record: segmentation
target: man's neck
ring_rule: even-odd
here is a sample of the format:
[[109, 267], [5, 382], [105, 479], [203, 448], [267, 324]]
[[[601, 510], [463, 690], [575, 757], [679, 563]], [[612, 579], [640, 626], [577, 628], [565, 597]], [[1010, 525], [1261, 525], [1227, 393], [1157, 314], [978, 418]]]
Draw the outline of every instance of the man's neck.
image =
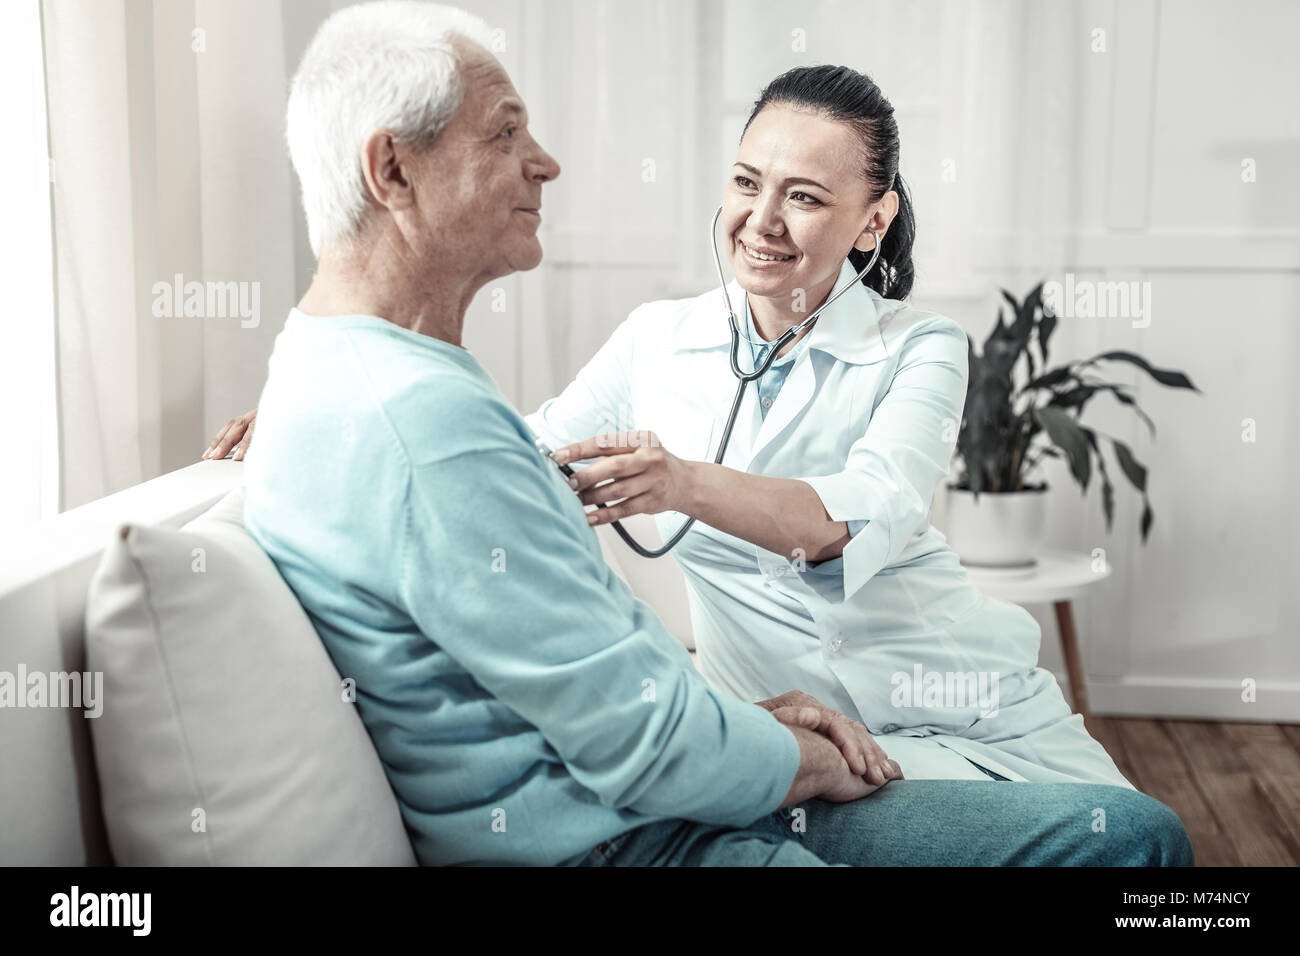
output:
[[346, 249], [328, 250], [320, 257], [312, 283], [296, 307], [304, 314], [322, 316], [359, 314], [375, 316], [412, 331], [461, 347], [464, 318], [470, 301], [485, 282], [455, 275], [450, 270], [429, 274], [407, 265], [414, 260], [390, 243], [358, 244], [357, 248], [368, 248], [370, 252], [359, 254]]

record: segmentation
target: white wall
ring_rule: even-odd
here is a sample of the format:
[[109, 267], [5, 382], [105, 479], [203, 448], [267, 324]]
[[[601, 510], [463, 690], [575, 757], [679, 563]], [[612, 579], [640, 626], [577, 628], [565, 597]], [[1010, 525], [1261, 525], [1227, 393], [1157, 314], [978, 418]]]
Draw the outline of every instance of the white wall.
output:
[[[903, 137], [902, 171], [913, 187], [919, 219], [917, 305], [952, 315], [981, 343], [996, 313], [1001, 285], [1020, 295], [1042, 278], [1119, 279], [1151, 282], [1151, 324], [1142, 329], [1123, 319], [1064, 319], [1054, 338], [1054, 362], [1123, 347], [1188, 374], [1204, 394], [1164, 389], [1122, 365], [1109, 370], [1112, 380], [1126, 381], [1159, 428], [1154, 443], [1132, 413], [1100, 397], [1084, 420], [1127, 443], [1147, 466], [1156, 524], [1147, 545], [1137, 542], [1141, 501], [1110, 463], [1118, 497], [1114, 529], [1105, 533], [1096, 482], [1084, 499], [1063, 468], [1050, 461], [1045, 475], [1053, 487], [1048, 543], [1082, 550], [1103, 547], [1116, 572], [1075, 607], [1095, 711], [1300, 719], [1299, 545], [1295, 496], [1300, 430], [1290, 369], [1300, 356], [1295, 325], [1300, 299], [1300, 65], [1289, 45], [1300, 32], [1300, 7], [1282, 2], [947, 2], [897, 3], [827, 0], [795, 6], [779, 2], [496, 5], [497, 16], [526, 30], [510, 68], [535, 117], [539, 136], [565, 166], [560, 181], [546, 189], [545, 265], [519, 282], [527, 293], [507, 318], [485, 315], [493, 329], [512, 323], [518, 337], [494, 352], [507, 390], [529, 410], [559, 388], [638, 302], [694, 293], [713, 285], [705, 232], [745, 115], [763, 83], [791, 65], [840, 61], [872, 74], [895, 104]], [[1051, 608], [1031, 607], [1044, 630], [1043, 664], [1063, 673]], [[1244, 157], [1257, 160], [1258, 182], [1240, 180]], [[1258, 680], [1258, 702], [1240, 701], [1245, 678]], [[1258, 441], [1241, 440], [1246, 417], [1257, 422]], [[792, 51], [793, 30], [805, 30], [807, 52]], [[647, 158], [655, 163], [655, 182], [642, 181]]]
[[[1080, 349], [1132, 348], [1158, 364], [1185, 370], [1205, 393], [1194, 397], [1139, 379], [1135, 395], [1160, 428], [1153, 444], [1129, 415], [1109, 414], [1099, 424], [1130, 443], [1148, 465], [1157, 524], [1146, 547], [1136, 544], [1136, 497], [1122, 494], [1116, 532], [1108, 538], [1102, 530], [1094, 493], [1084, 513], [1061, 500], [1053, 533], [1064, 544], [1105, 546], [1119, 572], [1086, 607], [1087, 656], [1097, 709], [1213, 716], [1300, 717], [1300, 613], [1295, 586], [1300, 580], [1300, 520], [1294, 494], [1300, 462], [1300, 394], [1289, 371], [1300, 356], [1300, 180], [1300, 65], [1291, 42], [1300, 32], [1300, 7], [1286, 3], [1094, 3], [1085, 15], [1090, 24], [1113, 24], [1111, 51], [1078, 57], [1080, 136], [1074, 200], [1060, 271], [1150, 281], [1153, 307], [1149, 328], [1102, 319], [1077, 330]], [[1241, 681], [1258, 680], [1258, 703], [1241, 703]], [[1242, 182], [1242, 162], [1249, 157], [1257, 163], [1257, 182]], [[1245, 419], [1255, 422], [1256, 441], [1243, 441]]]
[[[1054, 340], [1056, 360], [1124, 347], [1189, 374], [1205, 394], [1167, 391], [1118, 367], [1160, 429], [1153, 444], [1133, 416], [1098, 398], [1084, 420], [1128, 442], [1148, 467], [1156, 524], [1149, 544], [1136, 543], [1140, 499], [1119, 479], [1115, 530], [1105, 534], [1095, 486], [1083, 499], [1062, 469], [1052, 468], [1051, 545], [1105, 550], [1117, 573], [1075, 606], [1096, 711], [1300, 718], [1300, 664], [1296, 482], [1300, 420], [1292, 368], [1300, 354], [1295, 327], [1300, 297], [1300, 59], [1294, 55], [1300, 7], [1280, 0], [1082, 2], [1023, 0], [824, 0], [804, 3], [695, 0], [464, 0], [501, 32], [501, 57], [529, 105], [535, 133], [564, 166], [561, 178], [544, 190], [544, 266], [486, 288], [471, 309], [465, 341], [525, 412], [557, 391], [634, 306], [648, 299], [696, 294], [714, 283], [706, 233], [747, 110], [765, 82], [792, 65], [839, 61], [872, 74], [895, 104], [903, 137], [901, 168], [917, 199], [917, 305], [953, 316], [981, 343], [996, 314], [999, 284], [1021, 294], [1039, 280], [1064, 275], [1152, 282], [1153, 322], [1140, 330], [1125, 320], [1064, 320]], [[134, 195], [135, 210], [137, 286], [177, 271], [206, 279], [255, 278], [263, 282], [263, 326], [256, 330], [175, 322], [152, 329], [130, 356], [131, 400], [163, 411], [142, 428], [142, 479], [192, 459], [216, 425], [256, 402], [272, 340], [313, 269], [280, 128], [288, 77], [312, 32], [340, 0], [291, 0], [278, 4], [127, 0], [126, 44], [136, 64], [120, 82], [140, 84], [141, 56], [152, 55], [147, 130], [132, 95], [132, 153], [110, 157], [157, 187]], [[1054, 621], [1043, 607], [1044, 664], [1060, 669]], [[193, 56], [185, 37], [196, 22], [208, 29], [208, 52]], [[1240, 680], [1259, 680], [1259, 703], [1239, 703]], [[1244, 157], [1257, 160], [1258, 182], [1240, 181]], [[1240, 440], [1246, 418], [1256, 421], [1258, 441]], [[1105, 30], [1106, 50], [1094, 53], [1095, 29]], [[807, 50], [791, 48], [801, 30]]]

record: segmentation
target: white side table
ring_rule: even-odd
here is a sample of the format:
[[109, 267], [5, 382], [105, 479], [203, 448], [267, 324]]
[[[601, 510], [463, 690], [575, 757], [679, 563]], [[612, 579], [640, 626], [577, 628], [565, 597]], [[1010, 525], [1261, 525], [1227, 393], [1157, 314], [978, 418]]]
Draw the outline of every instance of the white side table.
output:
[[972, 584], [987, 595], [1018, 604], [1051, 603], [1054, 608], [1074, 709], [1087, 718], [1088, 712], [1084, 670], [1081, 661], [1071, 602], [1083, 593], [1087, 587], [1110, 576], [1111, 568], [1107, 562], [1100, 569], [1094, 568], [1094, 559], [1089, 553], [1054, 550], [1048, 550], [1039, 554], [1037, 564], [1028, 568], [1006, 569], [964, 565]]

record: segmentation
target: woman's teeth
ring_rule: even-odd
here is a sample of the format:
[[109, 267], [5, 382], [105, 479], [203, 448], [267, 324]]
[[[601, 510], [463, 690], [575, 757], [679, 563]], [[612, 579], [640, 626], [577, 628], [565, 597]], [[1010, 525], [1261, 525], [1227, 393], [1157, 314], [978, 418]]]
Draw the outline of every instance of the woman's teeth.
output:
[[759, 261], [785, 261], [795, 258], [791, 255], [772, 255], [756, 251], [742, 242], [740, 244], [747, 255]]

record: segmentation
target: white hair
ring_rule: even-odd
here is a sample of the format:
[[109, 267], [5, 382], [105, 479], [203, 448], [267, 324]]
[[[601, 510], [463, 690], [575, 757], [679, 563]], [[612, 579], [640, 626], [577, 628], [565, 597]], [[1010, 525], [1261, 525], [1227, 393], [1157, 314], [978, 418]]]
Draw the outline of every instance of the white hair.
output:
[[342, 8], [323, 23], [308, 46], [292, 82], [287, 111], [286, 135], [291, 160], [300, 180], [311, 248], [318, 257], [329, 246], [350, 241], [358, 233], [368, 198], [361, 168], [361, 150], [368, 136], [382, 127], [415, 149], [429, 148], [454, 116], [464, 97], [451, 42], [460, 36], [489, 48], [490, 32], [482, 20], [458, 8], [412, 0], [387, 0]]

